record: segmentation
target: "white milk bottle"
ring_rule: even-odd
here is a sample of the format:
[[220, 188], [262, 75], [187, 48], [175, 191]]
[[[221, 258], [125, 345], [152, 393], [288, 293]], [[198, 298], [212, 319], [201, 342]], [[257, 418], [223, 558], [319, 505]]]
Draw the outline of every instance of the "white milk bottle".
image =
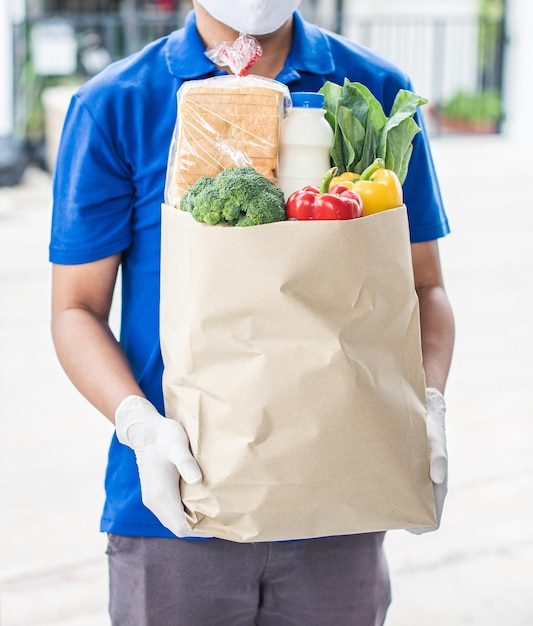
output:
[[313, 185], [320, 186], [321, 180], [330, 168], [330, 150], [333, 140], [333, 131], [325, 118], [324, 99], [323, 94], [308, 92], [293, 92], [291, 96], [293, 105], [288, 114], [282, 122], [278, 163], [278, 186], [283, 190], [286, 201], [292, 192], [300, 189], [307, 185]]

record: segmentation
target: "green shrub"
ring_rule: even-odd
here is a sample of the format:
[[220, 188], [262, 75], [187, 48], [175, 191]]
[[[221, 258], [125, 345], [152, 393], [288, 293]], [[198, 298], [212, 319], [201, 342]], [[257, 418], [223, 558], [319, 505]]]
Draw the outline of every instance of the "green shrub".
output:
[[440, 112], [442, 116], [450, 119], [461, 120], [475, 123], [478, 122], [498, 122], [501, 117], [501, 97], [499, 91], [495, 90], [490, 90], [481, 92], [473, 92], [459, 91], [448, 101], [441, 106]]

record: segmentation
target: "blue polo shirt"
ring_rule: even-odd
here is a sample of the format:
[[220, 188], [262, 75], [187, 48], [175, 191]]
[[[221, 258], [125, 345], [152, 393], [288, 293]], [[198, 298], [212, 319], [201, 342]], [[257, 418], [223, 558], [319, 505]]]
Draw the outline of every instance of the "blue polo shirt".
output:
[[[169, 148], [177, 113], [176, 93], [183, 82], [222, 74], [204, 54], [205, 48], [196, 30], [195, 14], [190, 12], [182, 29], [152, 43], [139, 52], [113, 64], [83, 86], [73, 99], [66, 119], [56, 166], [50, 254], [50, 261], [57, 264], [86, 264], [122, 251], [122, 310], [120, 340], [142, 390], [159, 411], [163, 413], [162, 375], [163, 367], [159, 344], [159, 298], [160, 206], [163, 199]], [[370, 51], [348, 40], [307, 23], [295, 12], [293, 46], [278, 80], [288, 85], [291, 91], [317, 91], [327, 80], [342, 84], [345, 78], [365, 84], [389, 111], [398, 89], [412, 89], [409, 79], [392, 64]], [[105, 484], [106, 498], [101, 523], [102, 531], [125, 535], [169, 537], [173, 536], [142, 503], [134, 453], [112, 436]], [[412, 242], [436, 239], [446, 234], [448, 226], [424, 130], [415, 139], [409, 174], [404, 186]]]

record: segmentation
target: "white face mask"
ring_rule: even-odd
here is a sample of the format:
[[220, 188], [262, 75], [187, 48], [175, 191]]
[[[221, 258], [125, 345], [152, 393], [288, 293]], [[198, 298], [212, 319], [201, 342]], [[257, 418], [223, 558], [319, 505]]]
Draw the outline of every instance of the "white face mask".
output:
[[263, 35], [271, 33], [277, 30], [285, 23], [300, 4], [302, 0], [197, 0], [213, 18], [238, 32], [253, 35]]

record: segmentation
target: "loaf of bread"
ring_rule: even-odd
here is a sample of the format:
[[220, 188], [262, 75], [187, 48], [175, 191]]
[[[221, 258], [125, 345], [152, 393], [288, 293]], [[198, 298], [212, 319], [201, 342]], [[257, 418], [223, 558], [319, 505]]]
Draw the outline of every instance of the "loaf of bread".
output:
[[285, 86], [271, 81], [272, 86], [250, 78], [236, 79], [231, 80], [210, 79], [185, 83], [178, 94], [178, 117], [167, 177], [167, 202], [177, 207], [180, 198], [202, 175], [215, 176], [224, 169], [235, 167], [251, 166], [274, 182], [277, 178], [277, 163], [280, 126], [284, 111]]

